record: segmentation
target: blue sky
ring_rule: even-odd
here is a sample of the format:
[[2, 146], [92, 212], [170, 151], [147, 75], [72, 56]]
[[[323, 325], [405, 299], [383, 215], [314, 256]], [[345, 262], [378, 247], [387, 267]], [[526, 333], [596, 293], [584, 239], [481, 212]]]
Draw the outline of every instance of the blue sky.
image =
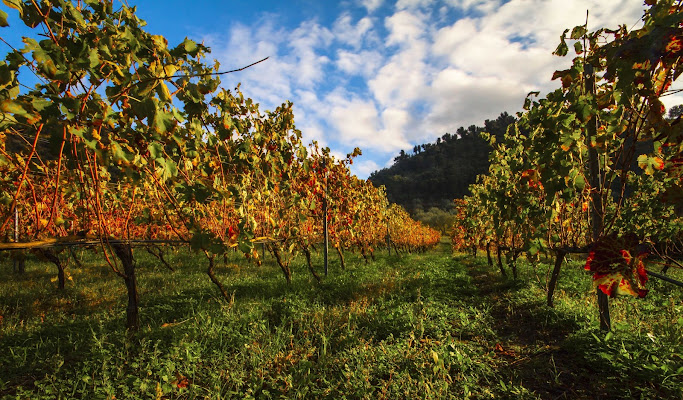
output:
[[[207, 44], [223, 70], [240, 67], [265, 57], [270, 59], [245, 71], [223, 77], [224, 86], [231, 89], [240, 83], [243, 93], [259, 102], [264, 109], [272, 109], [288, 99], [294, 103], [295, 120], [306, 141], [317, 140], [340, 157], [360, 146], [364, 153], [353, 166], [353, 172], [364, 179], [374, 170], [388, 166], [401, 149], [409, 151], [417, 144], [433, 141], [447, 132], [454, 133], [459, 126], [482, 125], [485, 119], [495, 119], [503, 110], [512, 113], [519, 111], [528, 92], [538, 90], [544, 93], [557, 87], [550, 79], [554, 70], [567, 68], [571, 59], [551, 56], [563, 30], [583, 23], [590, 9], [589, 29], [637, 24], [644, 8], [641, 0], [350, 0], [228, 1], [128, 0], [128, 4], [137, 6], [139, 16], [148, 22], [147, 31], [167, 37], [172, 46], [187, 37]], [[663, 98], [667, 107], [683, 103], [681, 95]], [[12, 33], [0, 32], [6, 39], [21, 33], [10, 20]]]

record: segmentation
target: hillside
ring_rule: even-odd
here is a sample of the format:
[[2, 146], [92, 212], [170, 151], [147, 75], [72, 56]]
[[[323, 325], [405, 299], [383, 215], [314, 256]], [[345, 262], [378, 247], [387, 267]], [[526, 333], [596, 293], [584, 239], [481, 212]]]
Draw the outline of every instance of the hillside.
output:
[[514, 117], [503, 111], [496, 120], [486, 120], [483, 127], [473, 125], [467, 128], [461, 127], [454, 134], [446, 133], [434, 143], [423, 144], [415, 147], [412, 154], [408, 154], [403, 151], [396, 157], [392, 166], [372, 173], [368, 179], [377, 186], [385, 185], [389, 200], [403, 206], [411, 212], [422, 209], [426, 210], [432, 207], [437, 207], [445, 210], [449, 208], [454, 198], [460, 198], [467, 194], [469, 185], [475, 182], [478, 175], [488, 171], [490, 146], [481, 136], [481, 132], [488, 132], [500, 139], [509, 124], [515, 121]]

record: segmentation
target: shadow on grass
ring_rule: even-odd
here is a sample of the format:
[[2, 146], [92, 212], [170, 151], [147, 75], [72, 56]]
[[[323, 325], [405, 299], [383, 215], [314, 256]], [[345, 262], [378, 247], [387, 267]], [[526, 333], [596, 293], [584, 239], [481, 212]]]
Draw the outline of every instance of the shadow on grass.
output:
[[0, 388], [0, 398], [16, 393], [17, 388], [21, 387], [25, 390], [33, 390], [34, 384], [48, 376], [55, 376], [60, 371], [80, 370], [83, 362], [98, 363], [102, 364], [108, 362], [108, 355], [112, 348], [121, 348], [134, 346], [134, 341], [127, 340], [126, 335], [111, 334], [121, 330], [126, 316], [122, 314], [120, 318], [101, 319], [96, 316], [87, 320], [75, 319], [70, 321], [54, 322], [48, 321], [41, 327], [28, 327], [22, 331], [16, 331], [9, 335], [4, 335], [0, 341], [0, 364], [3, 370], [1, 382], [12, 383], [8, 388]]
[[[543, 399], [612, 399], [635, 398], [673, 398], [680, 395], [657, 383], [662, 377], [655, 372], [640, 367], [637, 361], [618, 366], [609, 359], [618, 359], [627, 349], [616, 344], [610, 348], [600, 339], [606, 335], [595, 327], [586, 326], [589, 322], [568, 310], [560, 310], [547, 307], [544, 296], [539, 296], [529, 283], [502, 277], [499, 272], [489, 267], [485, 260], [462, 257], [457, 260], [465, 265], [479, 291], [480, 302], [490, 304], [490, 311], [498, 341], [494, 350], [499, 361], [498, 371], [512, 383], [521, 385]], [[622, 337], [625, 342], [633, 340], [625, 333]]]

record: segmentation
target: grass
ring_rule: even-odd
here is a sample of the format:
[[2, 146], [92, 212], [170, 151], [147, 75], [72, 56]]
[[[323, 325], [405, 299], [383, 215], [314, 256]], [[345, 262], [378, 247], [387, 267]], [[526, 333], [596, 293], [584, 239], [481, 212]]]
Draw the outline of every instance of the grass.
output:
[[235, 301], [227, 303], [205, 275], [206, 260], [183, 250], [166, 255], [176, 272], [171, 272], [143, 251], [136, 251], [141, 308], [141, 332], [131, 336], [125, 332], [125, 286], [96, 254], [83, 253], [83, 268], [69, 267], [71, 279], [62, 293], [57, 290], [53, 265], [30, 259], [25, 275], [12, 274], [7, 260], [0, 267], [5, 271], [0, 290], [0, 399], [85, 398], [91, 399], [348, 398], [541, 398], [545, 399], [580, 398], [682, 398], [683, 378], [683, 290], [658, 281], [650, 282], [651, 292], [645, 300], [620, 298], [610, 301], [614, 330], [606, 335], [598, 330], [597, 311], [591, 282], [577, 261], [562, 269], [554, 309], [546, 308], [544, 285], [548, 265], [533, 266], [521, 261], [519, 281], [503, 279], [481, 259], [451, 254], [446, 245], [426, 254], [380, 256], [367, 266], [358, 255], [346, 254], [348, 269], [342, 271], [333, 256], [329, 276], [318, 286], [307, 272], [303, 258], [294, 260], [294, 281], [289, 287], [269, 256], [262, 267], [247, 264], [235, 255], [215, 271]]

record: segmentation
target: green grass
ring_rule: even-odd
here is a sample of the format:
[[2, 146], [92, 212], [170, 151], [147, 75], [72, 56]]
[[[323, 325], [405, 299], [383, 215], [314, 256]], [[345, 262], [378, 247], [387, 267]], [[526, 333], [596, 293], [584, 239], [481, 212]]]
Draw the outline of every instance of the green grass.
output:
[[391, 256], [379, 254], [376, 262], [366, 265], [358, 255], [346, 254], [348, 269], [342, 272], [333, 254], [329, 275], [320, 286], [308, 275], [303, 258], [294, 261], [294, 282], [289, 287], [269, 256], [262, 267], [247, 264], [237, 256], [218, 266], [216, 273], [235, 300], [228, 304], [205, 275], [206, 259], [181, 250], [167, 255], [176, 272], [171, 272], [142, 250], [136, 252], [141, 308], [141, 331], [132, 336], [125, 332], [125, 286], [99, 256], [83, 253], [84, 268], [68, 267], [72, 279], [62, 293], [51, 280], [56, 274], [54, 266], [30, 259], [25, 275], [11, 274], [11, 263], [3, 261], [0, 292], [0, 398], [40, 399], [235, 398], [553, 398], [681, 398], [683, 383], [683, 290], [654, 280], [647, 299], [618, 298], [611, 301], [614, 331], [607, 335], [597, 329], [597, 310], [591, 282], [578, 261], [562, 269], [554, 309], [546, 308], [544, 288], [548, 265], [531, 266], [521, 261], [519, 281], [503, 279], [481, 259], [454, 256], [444, 247], [426, 254]]

